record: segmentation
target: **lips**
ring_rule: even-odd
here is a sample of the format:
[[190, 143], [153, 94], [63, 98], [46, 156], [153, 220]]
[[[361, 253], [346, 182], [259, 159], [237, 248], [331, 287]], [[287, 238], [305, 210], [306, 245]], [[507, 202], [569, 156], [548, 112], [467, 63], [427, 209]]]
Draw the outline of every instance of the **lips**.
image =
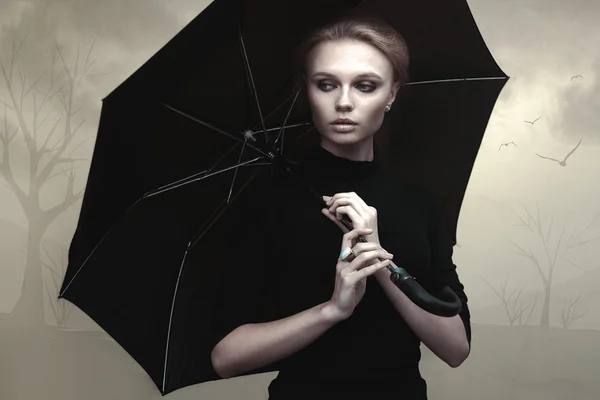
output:
[[357, 125], [357, 123], [352, 120], [348, 119], [338, 119], [331, 123], [334, 125]]
[[335, 123], [331, 125], [333, 129], [334, 130], [340, 133], [347, 133], [355, 130], [357, 125], [356, 124], [348, 123]]

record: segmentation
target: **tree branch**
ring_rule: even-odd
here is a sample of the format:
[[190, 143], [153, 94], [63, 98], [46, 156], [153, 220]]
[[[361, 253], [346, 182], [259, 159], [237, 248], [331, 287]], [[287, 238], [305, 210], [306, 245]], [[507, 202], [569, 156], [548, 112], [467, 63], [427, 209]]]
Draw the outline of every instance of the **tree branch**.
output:
[[10, 190], [14, 192], [17, 197], [22, 204], [26, 204], [27, 196], [23, 190], [19, 186], [13, 174], [10, 162], [10, 154], [9, 150], [10, 144], [16, 135], [19, 129], [18, 125], [12, 134], [8, 134], [8, 122], [6, 116], [6, 109], [5, 111], [5, 124], [4, 130], [0, 136], [0, 142], [2, 145], [2, 160], [0, 164], [0, 172], [6, 181]]
[[580, 293], [578, 297], [573, 301], [569, 305], [567, 300], [565, 298], [565, 304], [563, 310], [561, 314], [561, 322], [564, 328], [568, 328], [574, 321], [581, 318], [587, 314], [587, 310], [584, 312], [578, 314], [576, 311], [578, 303], [583, 293]]
[[73, 192], [74, 181], [75, 179], [75, 174], [73, 168], [73, 163], [71, 166], [68, 177], [68, 183], [65, 195], [63, 201], [55, 206], [48, 209], [43, 212], [43, 220], [48, 221], [52, 221], [59, 215], [70, 207], [74, 203], [78, 200], [82, 198], [85, 191], [86, 190], [82, 190], [76, 193]]
[[530, 248], [528, 253], [523, 248], [512, 241], [508, 240], [511, 243], [519, 250], [519, 254], [520, 254], [524, 257], [529, 259], [534, 265], [537, 269], [545, 285], [549, 284], [548, 283], [548, 279], [549, 279], [544, 273], [538, 261], [536, 256], [533, 253], [531, 249]]
[[502, 287], [502, 291], [500, 292], [493, 287], [486, 279], [479, 275], [480, 277], [496, 295], [502, 302], [504, 307], [505, 312], [511, 326], [517, 321], [520, 325], [522, 321], [521, 317], [523, 314], [531, 305], [531, 304], [524, 306], [521, 297], [526, 286], [525, 284], [514, 298], [513, 297], [517, 290], [513, 289], [507, 297], [508, 276], [506, 279]]

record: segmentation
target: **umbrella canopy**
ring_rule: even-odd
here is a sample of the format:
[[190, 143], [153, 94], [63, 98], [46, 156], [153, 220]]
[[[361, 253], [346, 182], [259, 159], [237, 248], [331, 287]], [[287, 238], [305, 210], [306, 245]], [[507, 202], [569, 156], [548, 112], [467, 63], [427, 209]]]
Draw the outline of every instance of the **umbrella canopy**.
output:
[[422, 0], [418, 2], [318, 0], [297, 2], [269, 0], [216, 0], [126, 81], [103, 100], [100, 124], [79, 221], [70, 247], [69, 263], [60, 294], [92, 317], [146, 370], [163, 394], [193, 384], [219, 378], [210, 367], [211, 313], [225, 244], [232, 238], [230, 228], [242, 217], [243, 208], [236, 206], [255, 177], [269, 177], [264, 166], [287, 157], [294, 159], [319, 136], [310, 126], [310, 117], [303, 93], [296, 90], [292, 66], [295, 45], [316, 22], [314, 17], [349, 7], [383, 15], [407, 40], [411, 54], [410, 82], [400, 93], [378, 136], [378, 152], [387, 170], [403, 180], [423, 186], [439, 196], [445, 205], [444, 216], [449, 235], [454, 239], [459, 210], [485, 128], [498, 95], [508, 79], [492, 58], [464, 0]]

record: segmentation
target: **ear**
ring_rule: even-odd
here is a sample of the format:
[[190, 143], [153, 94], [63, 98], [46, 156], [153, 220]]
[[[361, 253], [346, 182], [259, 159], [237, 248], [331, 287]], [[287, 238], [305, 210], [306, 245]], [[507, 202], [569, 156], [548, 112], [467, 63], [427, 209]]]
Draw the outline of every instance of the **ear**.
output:
[[389, 98], [389, 104], [393, 103], [395, 101], [396, 97], [397, 94], [400, 88], [400, 83], [396, 81], [395, 81], [392, 87]]

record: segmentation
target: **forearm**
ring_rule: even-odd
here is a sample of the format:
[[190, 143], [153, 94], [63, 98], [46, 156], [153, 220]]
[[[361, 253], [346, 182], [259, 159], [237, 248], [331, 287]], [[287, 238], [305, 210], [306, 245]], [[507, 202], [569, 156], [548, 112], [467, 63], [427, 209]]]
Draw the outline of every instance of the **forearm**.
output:
[[341, 320], [332, 310], [330, 303], [326, 302], [286, 318], [266, 323], [248, 324], [238, 327], [218, 343], [213, 350], [211, 356], [214, 369], [222, 378], [229, 378], [268, 365], [283, 359], [302, 349], [313, 342], [334, 325]]
[[467, 358], [470, 351], [470, 347], [463, 322], [459, 315], [451, 317], [441, 317], [430, 313], [415, 305], [390, 279], [390, 273], [386, 268], [377, 272], [375, 276], [386, 294], [398, 312], [421, 341], [442, 360], [452, 367], [457, 367]]

